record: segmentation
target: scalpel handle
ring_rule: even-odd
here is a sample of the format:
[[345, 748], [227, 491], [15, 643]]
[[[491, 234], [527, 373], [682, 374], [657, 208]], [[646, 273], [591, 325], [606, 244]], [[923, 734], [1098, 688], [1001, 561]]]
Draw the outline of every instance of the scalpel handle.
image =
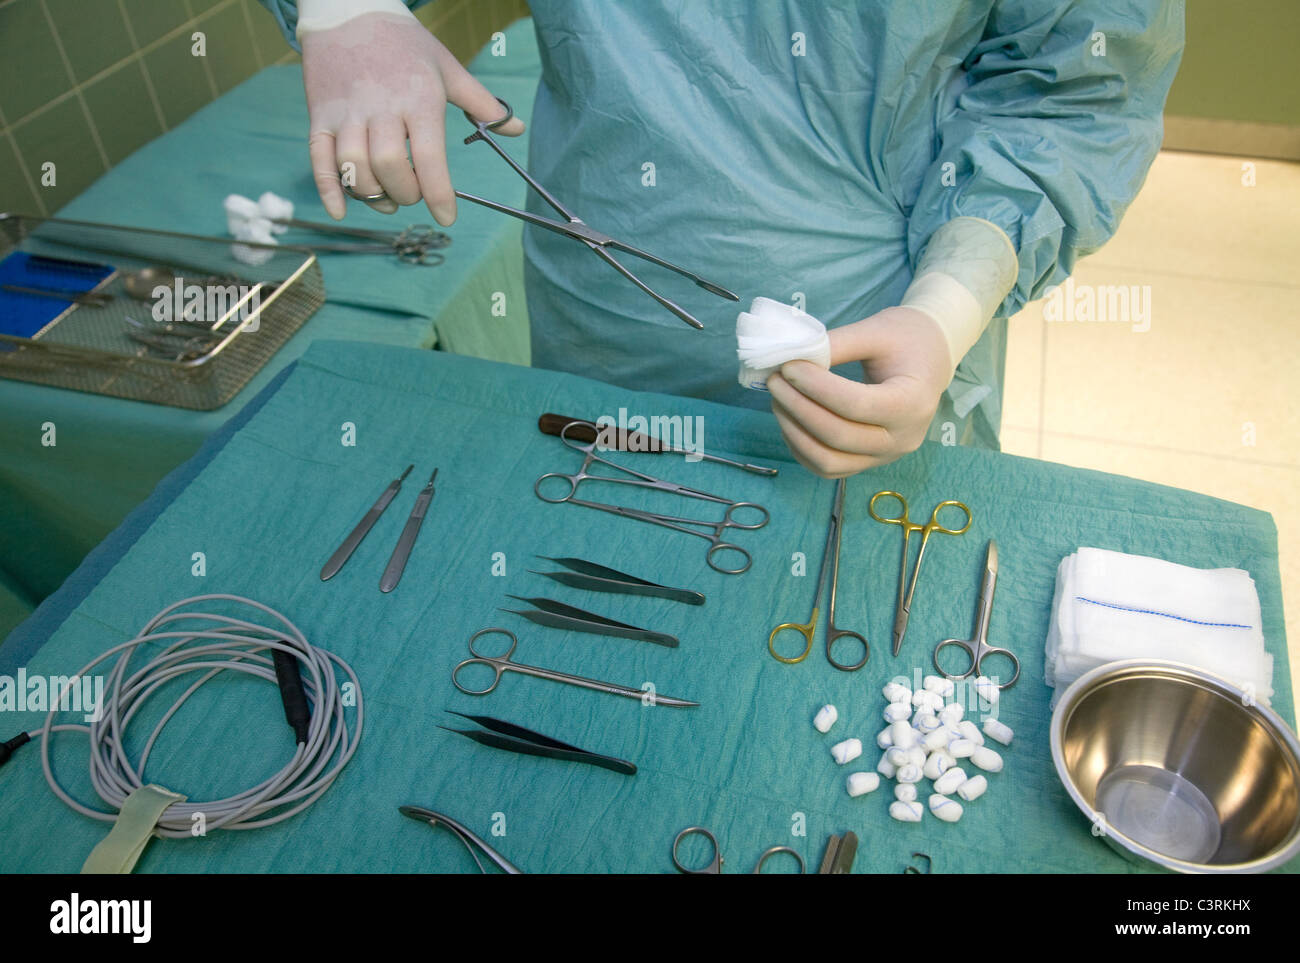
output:
[[420, 493], [403, 529], [396, 546], [381, 579], [380, 590], [385, 593], [391, 592], [399, 582], [429, 506], [434, 496], [434, 490], [431, 482]]
[[385, 490], [380, 497], [324, 565], [320, 573], [321, 581], [327, 581], [338, 573], [398, 493], [401, 486], [400, 480], [395, 480]]

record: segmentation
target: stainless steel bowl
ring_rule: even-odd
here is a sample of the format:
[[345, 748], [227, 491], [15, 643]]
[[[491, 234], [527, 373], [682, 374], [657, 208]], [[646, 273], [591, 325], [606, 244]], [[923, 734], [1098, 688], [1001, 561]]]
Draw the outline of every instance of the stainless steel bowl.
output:
[[1300, 746], [1295, 735], [1271, 708], [1250, 704], [1241, 689], [1194, 667], [1168, 662], [1135, 660], [1106, 664], [1078, 678], [1062, 695], [1051, 722], [1051, 751], [1057, 771], [1071, 797], [1095, 827], [1094, 831], [1122, 850], [1174, 871], [1209, 873], [1265, 872], [1300, 853]]

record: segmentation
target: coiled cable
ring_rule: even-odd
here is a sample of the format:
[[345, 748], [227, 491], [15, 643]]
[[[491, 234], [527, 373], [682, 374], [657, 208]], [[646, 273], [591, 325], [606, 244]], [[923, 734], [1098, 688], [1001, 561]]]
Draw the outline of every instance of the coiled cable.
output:
[[[144, 785], [148, 759], [166, 724], [198, 689], [223, 672], [239, 672], [278, 683], [297, 742], [292, 759], [269, 779], [230, 797], [206, 802], [187, 801], [170, 804], [156, 823], [155, 835], [166, 838], [190, 838], [197, 814], [209, 829], [245, 830], [274, 825], [306, 809], [328, 789], [355, 753], [361, 739], [364, 717], [360, 684], [350, 665], [338, 656], [312, 645], [298, 628], [283, 615], [257, 601], [233, 595], [211, 594], [180, 600], [155, 615], [135, 638], [113, 647], [86, 665], [52, 702], [43, 727], [23, 735], [41, 740], [43, 772], [52, 792], [73, 810], [100, 821], [114, 822], [127, 796]], [[51, 734], [60, 731], [85, 732], [89, 739], [89, 776], [96, 793], [113, 811], [105, 812], [82, 804], [60, 786], [53, 772], [50, 755]], [[95, 718], [87, 725], [53, 723], [69, 687], [97, 666], [115, 656]], [[169, 681], [193, 673], [201, 673], [166, 709], [135, 760], [128, 756], [125, 737], [129, 724], [152, 695]], [[213, 611], [205, 611], [214, 601], [252, 608], [270, 618], [270, 625]], [[163, 644], [163, 649], [134, 671], [129, 668], [139, 649]], [[356, 722], [350, 731], [345, 710], [354, 701]], [[295, 708], [290, 692], [295, 689], [307, 699]], [[335, 667], [347, 678], [341, 687]]]

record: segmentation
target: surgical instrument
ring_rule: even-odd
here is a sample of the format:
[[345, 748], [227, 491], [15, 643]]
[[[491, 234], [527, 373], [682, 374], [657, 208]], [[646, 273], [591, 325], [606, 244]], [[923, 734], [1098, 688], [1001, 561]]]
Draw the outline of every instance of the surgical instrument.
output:
[[[643, 701], [648, 705], [661, 705], [669, 707], [697, 707], [700, 703], [657, 694], [652, 688], [634, 688], [600, 681], [516, 662], [511, 659], [519, 641], [511, 631], [497, 627], [489, 627], [478, 631], [469, 639], [469, 647], [472, 657], [457, 664], [452, 671], [453, 684], [462, 692], [469, 695], [485, 695], [495, 690], [505, 672], [513, 672]], [[491, 684], [483, 689], [468, 689], [458, 681], [458, 672], [468, 665], [487, 665], [496, 675]], [[510, 646], [504, 654], [497, 656], [481, 655], [475, 648], [475, 642], [481, 636], [490, 633], [502, 634], [510, 638]]]
[[427, 483], [418, 496], [400, 536], [381, 579], [380, 590], [385, 593], [391, 592], [399, 582], [429, 506], [435, 494], [434, 484], [439, 469], [435, 468]]
[[[724, 862], [717, 839], [707, 828], [700, 826], [691, 826], [679, 832], [673, 841], [671, 855], [674, 866], [681, 873], [690, 875], [711, 874], [720, 874]], [[696, 869], [688, 868], [679, 860], [678, 850], [682, 840], [691, 835], [700, 835], [706, 838], [712, 846], [712, 856], [704, 867]], [[794, 857], [799, 867], [798, 871], [801, 875], [806, 871], [802, 856], [790, 846], [773, 846], [763, 852], [751, 872], [756, 875], [761, 872], [764, 864], [770, 857], [779, 853], [786, 853]]]
[[858, 838], [855, 833], [849, 831], [841, 835], [830, 835], [818, 875], [838, 875], [851, 873], [858, 846]]
[[[572, 475], [555, 472], [543, 474], [534, 485], [535, 494], [544, 501], [557, 504], [566, 502], [649, 523], [702, 538], [711, 543], [706, 555], [706, 563], [716, 571], [726, 574], [741, 574], [750, 568], [752, 559], [748, 551], [724, 539], [727, 529], [756, 530], [768, 524], [769, 514], [763, 506], [749, 502], [734, 502], [722, 497], [643, 474], [603, 458], [596, 453], [596, 441], [578, 445], [570, 435], [572, 424], [561, 430], [561, 439], [566, 446], [585, 455], [579, 471]], [[727, 505], [723, 518], [717, 522], [668, 515], [627, 507], [587, 501], [576, 498], [579, 485], [588, 480], [638, 487]], [[542, 486], [549, 479], [558, 479], [568, 483], [568, 492], [560, 497], [548, 497], [542, 493]], [[743, 564], [736, 568], [723, 568], [714, 558], [721, 551], [733, 551], [743, 557]], [[632, 477], [624, 478], [592, 474], [587, 471], [596, 461]], [[752, 523], [737, 522], [732, 515], [741, 510], [760, 512], [761, 519]], [[710, 529], [709, 533], [696, 530], [700, 528]]]
[[733, 301], [739, 301], [739, 297], [730, 291], [670, 262], [592, 229], [567, 209], [520, 165], [492, 138], [491, 133], [514, 117], [513, 110], [507, 102], [497, 98], [506, 112], [506, 116], [490, 123], [477, 122], [466, 111], [465, 116], [477, 130], [463, 141], [468, 145], [480, 140], [486, 143], [564, 220], [560, 221], [543, 217], [460, 191], [454, 191], [457, 197], [523, 220], [531, 224], [580, 241], [621, 275], [670, 312], [694, 328], [702, 329], [703, 325], [690, 314], [671, 300], [658, 294], [611, 255], [611, 249], [639, 258], [681, 275], [712, 294]]
[[627, 760], [588, 751], [517, 725], [486, 716], [447, 711], [489, 730], [485, 732], [438, 726], [446, 731], [461, 735], [485, 746], [523, 754], [593, 765], [623, 775], [636, 775], [637, 767]]
[[[1006, 689], [1015, 684], [1020, 673], [1020, 664], [1017, 657], [1008, 649], [989, 645], [987, 639], [998, 572], [998, 553], [996, 541], [991, 539], [988, 543], [973, 636], [970, 640], [946, 639], [938, 643], [933, 653], [933, 662], [936, 670], [952, 681], [964, 679], [973, 674], [979, 676], [985, 675], [981, 664], [988, 655], [1006, 657], [1015, 669], [1009, 681], [997, 684], [999, 689]], [[950, 673], [940, 665], [939, 653], [948, 646], [963, 648], [971, 663], [964, 672], [957, 674]]]
[[398, 493], [402, 483], [414, 466], [410, 464], [397, 478], [392, 481], [365, 515], [326, 562], [320, 573], [321, 581], [327, 581], [338, 573]]
[[522, 871], [470, 830], [457, 821], [440, 813], [420, 807], [405, 805], [398, 807], [400, 813], [417, 821], [424, 822], [435, 828], [441, 825], [451, 831], [466, 848], [478, 867], [480, 872], [486, 874], [486, 870], [475, 852], [476, 848], [506, 874], [522, 874]]
[[541, 572], [529, 570], [533, 574], [542, 575], [570, 587], [592, 591], [639, 596], [657, 597], [692, 605], [703, 605], [706, 597], [698, 592], [664, 586], [588, 561], [572, 557], [551, 557], [539, 555], [535, 557], [551, 561], [571, 570], [570, 572]]
[[[899, 577], [897, 605], [893, 630], [893, 655], [898, 656], [906, 632], [911, 608], [929, 537], [934, 532], [955, 536], [963, 534], [970, 528], [973, 518], [970, 509], [960, 501], [952, 500], [941, 501], [933, 510], [929, 521], [923, 525], [912, 523], [909, 518], [907, 501], [899, 492], [885, 490], [875, 493], [871, 498], [868, 506], [870, 515], [878, 522], [898, 525], [903, 529], [902, 553]], [[940, 524], [939, 517], [944, 507], [959, 510], [965, 515], [965, 524], [957, 530]], [[922, 533], [921, 543], [914, 569], [909, 583], [907, 578], [910, 538], [915, 531]], [[881, 516], [876, 509], [876, 501], [886, 497], [896, 498], [900, 505], [899, 514], [891, 516]]]
[[[843, 671], [855, 671], [865, 665], [870, 655], [870, 647], [865, 637], [855, 631], [839, 629], [835, 624], [840, 549], [843, 525], [843, 506], [846, 490], [846, 480], [841, 478], [838, 482], [819, 571], [811, 615], [807, 623], [782, 623], [774, 628], [769, 637], [769, 651], [774, 658], [786, 664], [794, 664], [802, 661], [810, 654], [819, 614], [820, 600], [825, 587], [828, 560], [830, 564], [831, 577], [826, 638], [826, 656], [831, 665]], [[859, 662], [851, 664], [840, 663], [833, 657], [833, 644], [845, 636], [858, 641], [864, 646], [864, 656]], [[778, 634], [787, 629], [794, 630], [804, 637], [806, 644], [801, 654], [795, 657], [784, 657], [776, 651], [774, 643]]]
[[931, 873], [933, 862], [930, 856], [924, 853], [918, 852], [911, 853], [913, 859], [921, 858], [925, 860], [925, 869], [920, 869], [913, 865], [908, 865], [901, 873], [905, 875], [910, 874], [923, 875]]
[[112, 296], [108, 294], [91, 290], [81, 291], [32, 287], [10, 284], [2, 284], [0, 288], [7, 292], [70, 302], [79, 305], [98, 307], [106, 306], [112, 300]]
[[678, 648], [679, 640], [674, 636], [623, 623], [576, 607], [545, 598], [507, 595], [512, 598], [535, 605], [533, 610], [500, 609], [543, 626], [647, 642], [667, 647]]
[[[544, 433], [559, 437], [566, 425], [575, 425], [570, 436], [584, 442], [599, 441], [599, 446], [604, 450], [613, 450], [655, 453], [673, 453], [687, 455], [697, 455], [702, 459], [739, 468], [752, 473], [768, 476], [778, 475], [778, 469], [739, 462], [703, 452], [694, 452], [672, 446], [658, 438], [639, 432], [551, 413], [545, 413], [539, 417], [538, 427]], [[617, 443], [610, 443], [615, 438]]]

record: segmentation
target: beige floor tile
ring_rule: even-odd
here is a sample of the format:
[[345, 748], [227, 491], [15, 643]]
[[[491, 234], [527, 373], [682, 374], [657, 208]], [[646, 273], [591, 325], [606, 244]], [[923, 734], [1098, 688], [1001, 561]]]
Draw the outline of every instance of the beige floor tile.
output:
[[[1142, 189], [1124, 217], [1114, 238], [1090, 259], [1096, 263], [1127, 268], [1164, 270], [1195, 278], [1216, 278], [1297, 283], [1296, 256], [1300, 239], [1300, 163], [1175, 152], [1161, 152], [1153, 165]], [[1243, 164], [1254, 164], [1255, 187], [1243, 185]]]
[[1165, 450], [1044, 432], [1042, 438], [1042, 457], [1049, 461], [1115, 473], [1211, 495], [1271, 512], [1278, 529], [1280, 568], [1293, 691], [1300, 694], [1300, 468], [1272, 465], [1262, 465], [1205, 454]]
[[1003, 453], [1024, 457], [1033, 458], [1040, 458], [1040, 431], [1014, 427], [1004, 425], [999, 435]]

